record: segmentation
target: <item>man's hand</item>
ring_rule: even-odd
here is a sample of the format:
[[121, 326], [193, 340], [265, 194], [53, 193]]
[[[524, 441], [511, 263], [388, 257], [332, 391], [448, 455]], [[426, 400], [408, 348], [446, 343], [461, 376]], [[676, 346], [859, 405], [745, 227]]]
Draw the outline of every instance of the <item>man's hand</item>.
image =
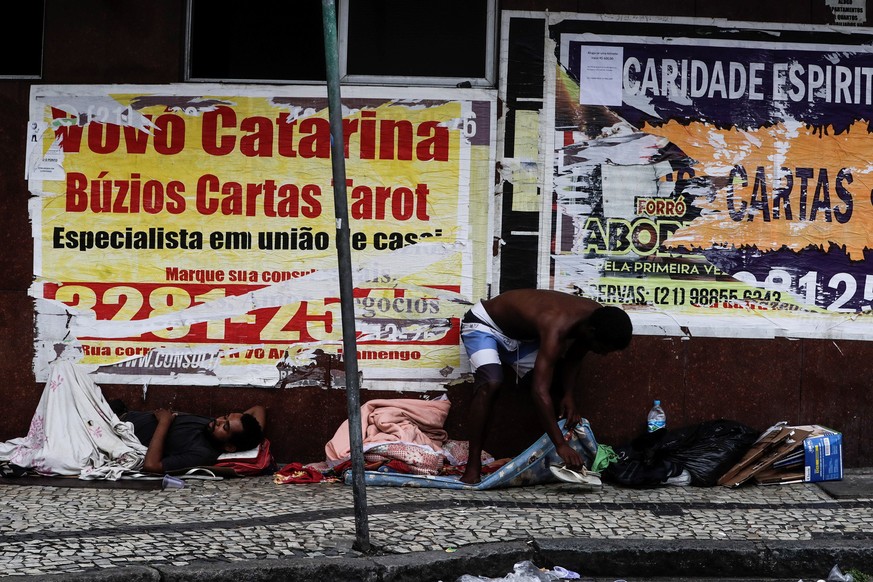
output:
[[568, 444], [566, 443], [556, 446], [556, 451], [562, 459], [565, 465], [570, 468], [578, 468], [584, 466], [584, 461], [579, 453]]
[[170, 423], [174, 420], [177, 414], [168, 409], [160, 408], [154, 411], [154, 415], [156, 419], [159, 424], [163, 422]]

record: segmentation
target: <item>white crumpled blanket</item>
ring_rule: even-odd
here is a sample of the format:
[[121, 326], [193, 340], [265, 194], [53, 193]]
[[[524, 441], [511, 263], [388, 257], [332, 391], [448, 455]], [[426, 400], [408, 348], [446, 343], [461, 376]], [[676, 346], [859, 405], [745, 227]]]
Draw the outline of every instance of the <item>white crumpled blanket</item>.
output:
[[26, 436], [0, 443], [0, 460], [29, 469], [46, 476], [77, 476], [81, 479], [95, 479], [118, 480], [124, 473], [141, 470], [146, 450], [134, 434], [132, 424], [123, 422], [114, 414], [99, 388], [82, 368], [68, 361], [58, 361], [52, 365], [49, 377]]

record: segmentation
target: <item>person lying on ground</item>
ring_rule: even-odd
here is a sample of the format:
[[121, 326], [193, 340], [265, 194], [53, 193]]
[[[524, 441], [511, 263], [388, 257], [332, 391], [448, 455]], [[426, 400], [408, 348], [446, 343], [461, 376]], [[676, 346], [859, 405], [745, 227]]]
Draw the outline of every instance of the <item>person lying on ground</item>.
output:
[[121, 420], [133, 424], [135, 435], [147, 449], [143, 465], [143, 471], [154, 473], [167, 473], [186, 468], [213, 465], [223, 453], [253, 449], [263, 441], [266, 424], [266, 409], [260, 405], [256, 405], [243, 412], [230, 413], [214, 419], [198, 415], [176, 412], [162, 408], [152, 411], [128, 411], [120, 415]]
[[[472, 484], [479, 482], [481, 474], [481, 453], [496, 395], [504, 381], [503, 364], [512, 365], [523, 384], [530, 385], [538, 418], [566, 466], [577, 469], [584, 465], [581, 455], [566, 442], [557, 423], [558, 416], [566, 416], [565, 430], [572, 428], [582, 419], [575, 392], [581, 387], [581, 362], [587, 353], [605, 354], [627, 348], [632, 338], [632, 324], [627, 314], [618, 307], [602, 305], [592, 300], [557, 291], [536, 289], [519, 289], [505, 292], [490, 299], [480, 301], [465, 314], [461, 326], [461, 337], [474, 372], [474, 393], [468, 417], [471, 432], [468, 462], [460, 481]], [[552, 389], [560, 390], [553, 399]]]

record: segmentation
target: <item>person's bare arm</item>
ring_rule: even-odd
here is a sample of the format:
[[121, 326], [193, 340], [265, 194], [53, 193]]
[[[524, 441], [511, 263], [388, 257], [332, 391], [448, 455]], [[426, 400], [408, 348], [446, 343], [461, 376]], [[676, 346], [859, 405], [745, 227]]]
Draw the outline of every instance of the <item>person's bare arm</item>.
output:
[[165, 409], [157, 409], [154, 413], [157, 420], [157, 425], [148, 447], [144, 460], [143, 469], [148, 472], [155, 473], [163, 473], [163, 464], [164, 446], [167, 434], [175, 418], [176, 414], [169, 410]]
[[562, 432], [558, 427], [552, 398], [550, 392], [557, 360], [561, 353], [561, 341], [560, 330], [550, 329], [545, 329], [541, 332], [540, 345], [534, 369], [533, 388], [533, 398], [536, 405], [541, 423], [555, 446], [558, 453], [567, 466], [576, 467], [583, 465], [583, 459], [565, 440]]
[[266, 408], [261, 405], [255, 405], [250, 408], [243, 413], [245, 414], [249, 414], [255, 418], [258, 422], [262, 430], [266, 430], [266, 420], [267, 422]]
[[588, 350], [584, 343], [580, 341], [575, 341], [563, 357], [565, 373], [563, 377], [559, 379], [563, 384], [563, 397], [559, 413], [567, 419], [565, 428], [569, 429], [575, 427], [581, 419], [582, 415], [577, 399], [583, 382], [582, 373], [582, 362]]

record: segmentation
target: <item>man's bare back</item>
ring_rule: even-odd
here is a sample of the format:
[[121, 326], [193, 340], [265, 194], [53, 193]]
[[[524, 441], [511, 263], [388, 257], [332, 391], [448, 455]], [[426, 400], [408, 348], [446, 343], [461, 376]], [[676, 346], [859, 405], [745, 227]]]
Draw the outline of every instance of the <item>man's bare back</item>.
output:
[[593, 300], [557, 291], [536, 289], [519, 289], [505, 292], [491, 299], [482, 301], [484, 308], [505, 334], [515, 339], [526, 340], [535, 340], [540, 338], [544, 329], [559, 330], [570, 333], [581, 323], [585, 322], [595, 310], [602, 306]]

